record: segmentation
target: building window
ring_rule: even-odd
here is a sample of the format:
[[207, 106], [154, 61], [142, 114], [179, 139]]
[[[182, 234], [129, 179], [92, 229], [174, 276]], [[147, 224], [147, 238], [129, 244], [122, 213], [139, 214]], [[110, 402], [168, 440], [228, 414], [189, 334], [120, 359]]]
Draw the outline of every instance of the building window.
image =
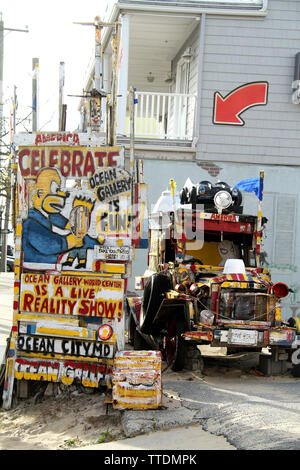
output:
[[[262, 264], [270, 269], [278, 271], [293, 271], [295, 263], [296, 215], [297, 211], [297, 195], [272, 193], [264, 192], [263, 199], [262, 210], [263, 216], [268, 219], [265, 230], [263, 233], [262, 241], [263, 245], [261, 249], [262, 255]], [[244, 208], [243, 213], [257, 215], [258, 205], [257, 198], [253, 195], [243, 193], [243, 204]]]
[[284, 195], [277, 194], [275, 201], [276, 206], [274, 223], [275, 229], [274, 231], [275, 235], [274, 241], [273, 260], [274, 263], [284, 266], [293, 266], [295, 257], [294, 249], [296, 212], [296, 196], [292, 195]]

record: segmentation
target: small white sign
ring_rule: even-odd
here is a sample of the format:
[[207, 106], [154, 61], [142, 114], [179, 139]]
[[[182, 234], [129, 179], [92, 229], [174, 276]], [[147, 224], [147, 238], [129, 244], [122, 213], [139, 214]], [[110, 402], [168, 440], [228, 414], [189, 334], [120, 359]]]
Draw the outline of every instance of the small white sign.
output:
[[128, 261], [132, 259], [132, 251], [131, 247], [127, 246], [115, 247], [117, 246], [97, 246], [96, 248], [95, 246], [96, 252], [96, 259], [101, 260], [107, 260], [124, 261]]

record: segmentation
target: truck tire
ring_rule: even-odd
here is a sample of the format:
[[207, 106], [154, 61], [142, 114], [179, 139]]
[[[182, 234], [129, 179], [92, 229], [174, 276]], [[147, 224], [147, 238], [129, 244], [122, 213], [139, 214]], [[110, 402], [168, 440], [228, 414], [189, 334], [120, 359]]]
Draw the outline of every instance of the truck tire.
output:
[[148, 344], [137, 330], [134, 331], [133, 342], [133, 346], [134, 350], [138, 351], [145, 350], [149, 350], [149, 346]]
[[299, 378], [300, 376], [300, 364], [296, 364], [295, 366], [294, 364], [291, 370], [291, 373], [293, 377], [295, 377]]
[[185, 364], [186, 352], [186, 344], [184, 340], [180, 335], [185, 332], [186, 328], [184, 320], [177, 318], [179, 319], [172, 319], [169, 324], [167, 333], [166, 342], [166, 357], [168, 365], [174, 371], [180, 371], [184, 368]]
[[186, 346], [185, 362], [184, 369], [192, 371], [202, 372], [204, 367], [204, 362], [202, 356], [201, 358], [201, 353], [196, 344], [191, 343], [187, 343]]
[[161, 304], [164, 298], [166, 292], [172, 288], [170, 277], [166, 273], [162, 272], [153, 274], [148, 280], [145, 287], [144, 291], [142, 313], [144, 317], [142, 322], [140, 326], [141, 331], [146, 334], [150, 334], [153, 333], [152, 323]]
[[129, 317], [128, 334], [128, 343], [133, 346], [134, 344], [134, 338], [136, 326], [135, 322], [131, 314]]

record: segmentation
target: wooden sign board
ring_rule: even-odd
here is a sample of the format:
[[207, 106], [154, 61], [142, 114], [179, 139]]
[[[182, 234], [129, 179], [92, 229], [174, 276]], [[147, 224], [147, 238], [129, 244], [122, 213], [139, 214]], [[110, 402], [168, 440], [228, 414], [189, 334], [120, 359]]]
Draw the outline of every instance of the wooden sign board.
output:
[[22, 274], [21, 279], [20, 311], [25, 314], [30, 313], [50, 314], [107, 318], [121, 320], [123, 309], [123, 299], [125, 283], [123, 279], [116, 279], [100, 277], [95, 277], [79, 275], [29, 274]]
[[13, 308], [13, 327], [7, 363], [3, 399], [3, 408], [10, 409], [15, 379], [60, 382], [68, 385], [78, 381], [87, 387], [98, 387], [101, 381], [105, 384], [111, 371], [106, 368], [112, 364], [116, 349], [123, 349], [125, 323], [123, 306], [126, 283], [132, 256], [132, 178], [124, 168], [124, 148], [103, 146], [95, 135], [60, 132], [14, 135], [14, 143], [18, 146], [17, 169], [14, 197], [16, 259], [15, 264], [15, 282]]
[[61, 361], [44, 359], [17, 357], [14, 366], [14, 370], [15, 378], [19, 380], [40, 380], [52, 382], [60, 382], [66, 385], [71, 385], [74, 381], [78, 382], [87, 387], [98, 387], [101, 380], [104, 379], [107, 369], [105, 365], [92, 362], [77, 361], [69, 360]]
[[98, 341], [86, 341], [63, 338], [48, 338], [31, 335], [25, 335], [19, 334], [17, 340], [17, 350], [22, 352], [46, 355], [62, 354], [72, 356], [79, 356], [89, 358], [113, 358], [113, 345], [108, 344]]
[[132, 259], [132, 248], [128, 246], [123, 246], [119, 247], [115, 246], [99, 246], [101, 247], [97, 247], [95, 256], [99, 260], [105, 260], [124, 261], [128, 261]]

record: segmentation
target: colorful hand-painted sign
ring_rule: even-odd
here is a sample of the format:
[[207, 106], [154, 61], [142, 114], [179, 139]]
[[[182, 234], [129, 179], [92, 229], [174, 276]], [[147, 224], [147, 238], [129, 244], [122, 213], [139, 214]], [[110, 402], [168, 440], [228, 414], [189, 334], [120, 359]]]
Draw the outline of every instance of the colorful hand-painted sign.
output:
[[127, 261], [132, 258], [131, 257], [132, 255], [132, 251], [131, 247], [127, 246], [116, 247], [112, 246], [100, 246], [96, 248], [96, 255], [97, 259], [102, 260], [106, 260]]
[[15, 244], [16, 250], [12, 340], [8, 355], [3, 401], [5, 407], [10, 408], [14, 380], [44, 380], [70, 384], [76, 381], [88, 387], [96, 387], [107, 380], [116, 350], [124, 349], [124, 326], [123, 301], [126, 288], [127, 265], [132, 262], [132, 222], [134, 218], [131, 207], [132, 193], [132, 178], [124, 169], [124, 150], [118, 147], [106, 147], [97, 145], [94, 137], [85, 146], [86, 135], [69, 133], [39, 133], [17, 138], [19, 147], [16, 180], [16, 197], [14, 203], [16, 218]]
[[115, 409], [155, 409], [161, 406], [162, 395], [161, 394], [161, 363], [162, 359], [160, 351], [121, 351], [116, 353], [114, 361], [114, 368], [112, 377], [114, 402], [113, 405]]
[[246, 123], [239, 117], [243, 112], [252, 107], [260, 105], [266, 105], [268, 98], [268, 82], [252, 82], [240, 86], [232, 91], [223, 98], [219, 92], [215, 92], [214, 96], [213, 115], [213, 124], [237, 125], [242, 126]]
[[113, 345], [108, 344], [98, 341], [84, 341], [71, 339], [53, 338], [48, 338], [31, 335], [20, 335], [19, 333], [17, 340], [17, 350], [25, 352], [35, 353], [44, 355], [59, 354], [92, 358], [113, 358]]
[[[91, 189], [80, 187], [67, 188], [65, 180], [57, 169], [52, 167], [48, 167], [40, 170], [32, 183], [25, 188], [28, 202], [28, 211], [24, 218], [22, 226], [22, 250], [24, 254], [24, 267], [37, 270], [53, 269], [61, 271], [80, 269], [90, 272], [94, 271], [95, 256], [94, 248], [101, 246], [109, 246], [112, 240], [104, 240], [108, 237], [117, 236], [120, 244], [123, 237], [131, 239], [130, 192], [130, 180], [119, 180], [127, 184], [125, 192], [121, 187], [121, 191], [114, 195], [115, 199], [109, 203], [98, 199]], [[115, 167], [105, 170], [107, 174], [114, 175], [116, 171]]]
[[95, 193], [97, 198], [100, 202], [110, 201], [117, 198], [121, 195], [130, 195], [132, 182], [129, 173], [123, 169], [115, 168], [108, 168], [110, 169], [105, 169], [101, 172], [97, 172], [90, 178], [89, 182], [91, 189], [95, 189]]
[[85, 387], [98, 387], [101, 380], [105, 378], [106, 370], [106, 366], [102, 364], [84, 362], [82, 361], [73, 360], [60, 361], [44, 359], [34, 359], [22, 357], [17, 357], [15, 361], [14, 372], [15, 378], [19, 380], [40, 380], [52, 382], [61, 382], [66, 385], [71, 385], [74, 381], [78, 382], [79, 380]]
[[116, 319], [120, 321], [123, 309], [124, 279], [116, 279], [78, 275], [23, 274], [21, 277], [20, 312], [39, 313], [43, 314], [48, 313], [58, 315], [67, 315]]
[[78, 178], [89, 178], [93, 176], [96, 170], [108, 167], [122, 166], [124, 162], [124, 158], [122, 153], [115, 147], [108, 148], [68, 147], [50, 146], [42, 147], [21, 147], [19, 151], [19, 166], [22, 176], [27, 179], [36, 177], [41, 170], [48, 167], [57, 169], [63, 177]]

